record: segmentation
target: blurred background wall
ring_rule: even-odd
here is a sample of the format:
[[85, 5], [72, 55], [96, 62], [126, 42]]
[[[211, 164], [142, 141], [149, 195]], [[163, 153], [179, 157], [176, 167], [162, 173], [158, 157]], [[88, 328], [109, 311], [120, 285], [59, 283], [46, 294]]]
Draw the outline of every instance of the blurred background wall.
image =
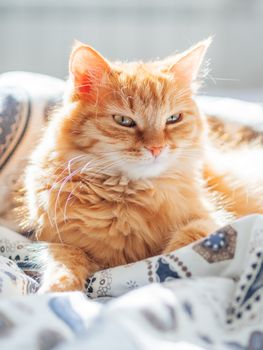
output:
[[73, 41], [77, 39], [93, 46], [108, 58], [128, 60], [162, 57], [186, 48], [201, 39], [214, 35], [214, 41], [207, 55], [211, 60], [211, 72], [207, 79], [206, 88], [202, 90], [205, 93], [243, 97], [249, 100], [263, 102], [263, 0], [124, 0], [0, 0], [0, 73], [12, 70], [25, 70], [47, 74], [62, 78], [67, 77], [67, 61]]

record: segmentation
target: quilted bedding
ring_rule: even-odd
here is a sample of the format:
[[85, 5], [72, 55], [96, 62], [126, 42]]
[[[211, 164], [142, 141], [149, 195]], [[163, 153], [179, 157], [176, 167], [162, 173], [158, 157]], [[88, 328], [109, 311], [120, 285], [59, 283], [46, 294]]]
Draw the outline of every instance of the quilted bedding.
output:
[[[14, 74], [0, 78], [0, 98], [5, 93], [5, 97], [0, 104], [0, 145], [2, 161], [0, 171], [0, 210], [5, 226], [0, 227], [0, 350], [25, 349], [61, 349], [110, 349], [114, 350], [175, 349], [263, 349], [263, 216], [255, 215], [245, 217], [213, 233], [208, 237], [167, 255], [157, 256], [135, 263], [98, 272], [87, 281], [84, 293], [77, 292], [37, 295], [40, 268], [34, 258], [34, 249], [39, 243], [32, 244], [29, 240], [9, 228], [14, 226], [9, 217], [9, 193], [12, 183], [11, 178], [15, 180], [25, 160], [20, 156], [27, 152], [36, 136], [40, 126], [44, 123], [44, 112], [52, 99], [60, 99], [63, 83], [50, 78], [46, 92], [36, 90], [32, 85], [42, 77], [17, 73], [21, 80]], [[262, 111], [255, 107], [253, 128], [262, 125], [256, 115]], [[24, 84], [25, 77], [29, 77], [33, 83]], [[14, 99], [14, 88], [21, 90]], [[9, 84], [9, 91], [6, 95], [7, 80]], [[10, 103], [13, 107], [14, 114], [10, 112]], [[26, 94], [22, 94], [23, 87], [26, 86]]]

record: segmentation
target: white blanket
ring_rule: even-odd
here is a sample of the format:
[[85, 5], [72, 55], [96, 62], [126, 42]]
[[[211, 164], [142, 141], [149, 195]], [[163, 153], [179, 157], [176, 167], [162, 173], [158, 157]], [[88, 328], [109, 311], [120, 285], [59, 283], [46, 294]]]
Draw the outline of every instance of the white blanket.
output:
[[31, 295], [38, 289], [38, 282], [24, 273], [22, 269], [31, 275], [39, 269], [32, 259], [32, 245], [18, 235], [4, 228], [0, 229], [0, 349], [6, 350], [19, 349], [58, 349], [62, 350], [89, 349], [135, 350], [186, 349], [263, 349], [263, 216], [253, 215], [239, 220], [217, 231], [207, 238], [167, 255], [158, 256], [135, 263], [98, 272], [87, 281], [86, 294], [73, 292], [44, 295]]

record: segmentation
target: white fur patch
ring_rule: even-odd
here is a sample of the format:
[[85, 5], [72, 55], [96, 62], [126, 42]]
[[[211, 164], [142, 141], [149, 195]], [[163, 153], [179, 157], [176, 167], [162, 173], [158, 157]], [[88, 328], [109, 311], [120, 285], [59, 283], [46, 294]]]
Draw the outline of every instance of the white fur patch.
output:
[[171, 157], [169, 157], [169, 152], [168, 148], [165, 148], [158, 157], [153, 157], [149, 151], [145, 150], [143, 157], [138, 159], [128, 159], [119, 166], [121, 171], [126, 174], [129, 178], [133, 180], [157, 177], [159, 176], [168, 169], [171, 162]]

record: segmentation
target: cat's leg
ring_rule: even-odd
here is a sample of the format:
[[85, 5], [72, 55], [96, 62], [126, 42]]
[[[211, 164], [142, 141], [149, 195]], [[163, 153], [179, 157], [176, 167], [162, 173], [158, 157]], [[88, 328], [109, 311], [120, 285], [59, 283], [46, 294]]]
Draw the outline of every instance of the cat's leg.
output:
[[220, 227], [216, 224], [214, 220], [209, 218], [204, 219], [200, 219], [195, 219], [190, 221], [179, 229], [173, 233], [167, 245], [164, 250], [164, 254], [165, 253], [171, 252], [189, 244], [195, 241], [203, 238], [214, 231]]
[[39, 293], [73, 291], [80, 291], [84, 289], [86, 279], [93, 273], [98, 270], [98, 265], [89, 258], [83, 250], [66, 245], [55, 243], [44, 243], [44, 246], [39, 250], [38, 255], [40, 258], [40, 262], [43, 268], [43, 271]]

